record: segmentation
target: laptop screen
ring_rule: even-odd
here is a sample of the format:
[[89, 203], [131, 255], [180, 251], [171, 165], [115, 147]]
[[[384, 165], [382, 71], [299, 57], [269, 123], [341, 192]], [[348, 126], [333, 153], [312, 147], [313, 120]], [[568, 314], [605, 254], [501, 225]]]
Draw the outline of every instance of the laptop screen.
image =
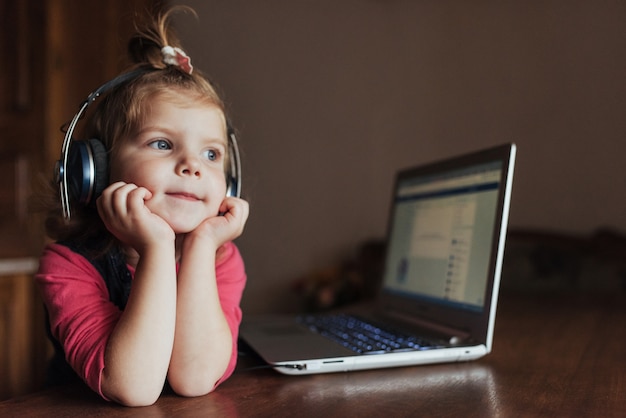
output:
[[397, 180], [390, 229], [388, 254], [384, 273], [383, 288], [388, 293], [420, 300], [424, 302], [451, 306], [464, 310], [482, 312], [485, 307], [485, 300], [490, 271], [498, 210], [504, 162], [497, 160], [440, 172], [421, 172], [400, 174]]

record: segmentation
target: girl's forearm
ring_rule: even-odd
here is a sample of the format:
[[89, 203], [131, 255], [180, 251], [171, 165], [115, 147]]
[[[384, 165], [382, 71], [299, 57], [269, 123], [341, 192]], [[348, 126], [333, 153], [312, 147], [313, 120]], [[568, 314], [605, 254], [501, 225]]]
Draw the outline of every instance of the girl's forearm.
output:
[[199, 239], [194, 241], [189, 240], [185, 244], [178, 277], [176, 325], [174, 344], [168, 377], [169, 383], [176, 392], [185, 396], [198, 396], [210, 392], [228, 367], [232, 350], [232, 336], [220, 303], [215, 274], [215, 248], [209, 243]]
[[176, 268], [173, 248], [165, 245], [148, 249], [141, 257], [137, 266], [130, 296], [123, 314], [108, 342], [102, 381], [102, 388], [104, 395], [125, 405], [148, 405], [154, 403], [162, 391], [172, 351], [174, 336], [176, 308]]

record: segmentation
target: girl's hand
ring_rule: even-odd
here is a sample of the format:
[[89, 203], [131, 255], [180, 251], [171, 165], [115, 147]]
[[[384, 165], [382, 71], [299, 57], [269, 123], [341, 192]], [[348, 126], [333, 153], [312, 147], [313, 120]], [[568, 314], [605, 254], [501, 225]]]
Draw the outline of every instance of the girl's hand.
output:
[[98, 212], [108, 230], [123, 243], [132, 247], [137, 251], [141, 253], [144, 248], [153, 243], [174, 241], [175, 235], [170, 226], [160, 217], [151, 212], [144, 203], [152, 197], [152, 193], [147, 189], [130, 183], [116, 182], [107, 187], [97, 201]]
[[188, 237], [203, 238], [207, 238], [211, 239], [215, 246], [217, 248], [226, 243], [233, 240], [242, 234], [249, 212], [249, 203], [242, 199], [233, 197], [226, 197], [219, 208], [220, 215], [208, 218], [201, 223], [195, 230], [186, 235]]

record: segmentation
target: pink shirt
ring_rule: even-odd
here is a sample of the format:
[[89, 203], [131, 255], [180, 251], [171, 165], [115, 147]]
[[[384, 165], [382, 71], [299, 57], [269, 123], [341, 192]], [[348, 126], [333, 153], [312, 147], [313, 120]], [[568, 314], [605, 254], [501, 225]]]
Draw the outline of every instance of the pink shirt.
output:
[[[101, 377], [104, 366], [104, 354], [108, 339], [121, 316], [121, 310], [109, 300], [109, 294], [105, 283], [97, 269], [84, 257], [59, 244], [52, 244], [46, 247], [40, 260], [39, 271], [35, 277], [49, 314], [52, 334], [63, 346], [68, 363], [89, 386], [103, 397], [101, 389]], [[216, 276], [220, 302], [233, 337], [233, 348], [229, 364], [224, 374], [217, 384], [227, 379], [233, 372], [236, 364], [238, 331], [242, 316], [240, 302], [246, 279], [246, 275], [242, 258], [236, 246], [232, 243], [228, 243], [222, 247], [216, 268]], [[130, 273], [134, 276], [134, 269], [129, 266]]]

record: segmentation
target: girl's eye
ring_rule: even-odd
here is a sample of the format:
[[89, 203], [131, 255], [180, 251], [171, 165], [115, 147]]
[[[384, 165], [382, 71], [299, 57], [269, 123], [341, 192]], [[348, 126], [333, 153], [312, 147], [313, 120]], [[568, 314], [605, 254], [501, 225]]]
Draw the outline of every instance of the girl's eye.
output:
[[205, 156], [208, 160], [213, 161], [217, 160], [219, 156], [219, 154], [216, 150], [212, 149], [208, 149], [210, 150], [206, 150], [204, 153]]
[[151, 147], [160, 150], [167, 150], [172, 148], [168, 142], [168, 141], [161, 139], [153, 141], [148, 145]]

